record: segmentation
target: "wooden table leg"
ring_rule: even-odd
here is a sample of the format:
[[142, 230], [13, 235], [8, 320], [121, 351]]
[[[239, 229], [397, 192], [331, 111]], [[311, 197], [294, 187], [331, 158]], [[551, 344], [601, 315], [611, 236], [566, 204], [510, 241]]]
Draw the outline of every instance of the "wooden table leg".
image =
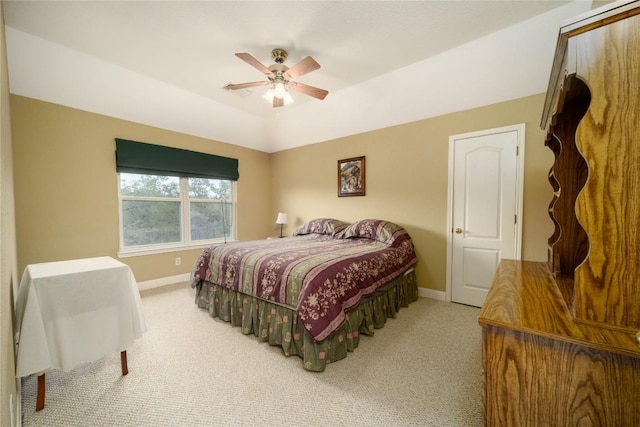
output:
[[126, 351], [122, 351], [121, 354], [121, 363], [122, 373], [123, 375], [127, 375], [128, 374], [127, 359]]
[[[46, 383], [45, 378], [45, 374], [43, 373], [37, 377], [38, 386], [37, 390], [36, 411], [40, 411], [44, 408]], [[123, 375], [127, 375], [128, 371], [126, 351], [121, 351], [121, 366]]]
[[40, 375], [39, 374], [38, 379], [37, 399], [36, 404], [36, 411], [40, 411], [44, 408], [45, 396], [45, 375], [44, 373]]

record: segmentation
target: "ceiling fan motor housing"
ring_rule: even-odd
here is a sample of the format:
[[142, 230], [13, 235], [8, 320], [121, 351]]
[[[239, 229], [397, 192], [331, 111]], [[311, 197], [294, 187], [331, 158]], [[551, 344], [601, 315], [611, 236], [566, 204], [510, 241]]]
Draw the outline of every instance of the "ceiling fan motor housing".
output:
[[282, 64], [287, 58], [288, 54], [284, 49], [276, 48], [272, 50], [272, 56], [274, 60], [277, 64]]

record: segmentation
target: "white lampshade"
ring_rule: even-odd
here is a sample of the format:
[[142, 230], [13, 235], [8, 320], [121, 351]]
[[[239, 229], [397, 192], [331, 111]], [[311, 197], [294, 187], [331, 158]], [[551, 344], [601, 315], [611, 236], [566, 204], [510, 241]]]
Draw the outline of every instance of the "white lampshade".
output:
[[263, 97], [267, 102], [272, 103], [275, 94], [273, 89], [269, 89], [263, 96]]
[[274, 96], [279, 98], [283, 98], [286, 91], [285, 88], [284, 84], [280, 82], [279, 82], [275, 84], [274, 89]]
[[288, 218], [286, 213], [279, 212], [276, 220], [276, 224], [287, 224], [288, 222]]
[[293, 98], [288, 91], [285, 91], [283, 97], [283, 103], [285, 106], [290, 104], [294, 102], [294, 100]]

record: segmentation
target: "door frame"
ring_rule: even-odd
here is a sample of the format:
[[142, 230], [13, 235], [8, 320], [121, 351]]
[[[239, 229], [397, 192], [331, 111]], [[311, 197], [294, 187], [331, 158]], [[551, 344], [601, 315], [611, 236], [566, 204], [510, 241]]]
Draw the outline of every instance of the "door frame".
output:
[[514, 244], [515, 250], [515, 259], [521, 259], [521, 252], [522, 236], [524, 167], [525, 141], [525, 123], [453, 135], [449, 137], [448, 192], [447, 190], [447, 228], [446, 232], [447, 238], [446, 279], [445, 301], [452, 302], [452, 286], [451, 282], [452, 270], [453, 244], [453, 201], [454, 163], [455, 145], [457, 140], [466, 139], [475, 137], [515, 131], [517, 135], [516, 180], [516, 221], [515, 240]]

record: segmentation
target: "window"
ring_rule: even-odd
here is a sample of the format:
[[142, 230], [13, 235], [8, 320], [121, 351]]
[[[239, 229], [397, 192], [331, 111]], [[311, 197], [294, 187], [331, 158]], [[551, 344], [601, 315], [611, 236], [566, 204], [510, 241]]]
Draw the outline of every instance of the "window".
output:
[[224, 238], [231, 235], [232, 228], [230, 218], [233, 218], [233, 181], [201, 178], [183, 178], [188, 184], [189, 203], [190, 235], [192, 241]]
[[235, 188], [234, 181], [221, 179], [168, 176], [127, 173], [119, 173], [119, 180], [121, 239], [121, 252], [128, 252], [181, 247], [193, 245], [203, 245], [234, 236]]
[[238, 159], [116, 138], [116, 169], [119, 179], [120, 223], [120, 254], [167, 251], [192, 246], [202, 246], [236, 236], [234, 222], [236, 207], [235, 183], [239, 178]]

